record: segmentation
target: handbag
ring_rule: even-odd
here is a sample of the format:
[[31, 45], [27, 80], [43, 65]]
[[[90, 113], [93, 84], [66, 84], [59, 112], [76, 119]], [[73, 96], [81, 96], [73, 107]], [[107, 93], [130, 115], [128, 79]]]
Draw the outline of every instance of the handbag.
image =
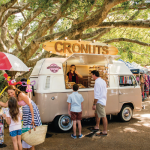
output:
[[44, 142], [45, 140], [46, 135], [47, 131], [47, 125], [36, 126], [36, 128], [33, 124], [33, 129], [30, 128], [30, 130], [26, 132], [21, 135], [21, 139], [27, 143], [28, 144], [32, 146], [38, 145]]

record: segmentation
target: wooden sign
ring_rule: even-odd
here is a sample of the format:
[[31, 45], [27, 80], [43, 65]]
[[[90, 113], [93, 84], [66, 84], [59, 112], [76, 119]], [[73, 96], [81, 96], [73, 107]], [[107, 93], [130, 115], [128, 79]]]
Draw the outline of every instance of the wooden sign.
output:
[[43, 49], [47, 50], [45, 51], [50, 51], [51, 53], [58, 54], [67, 54], [67, 56], [69, 56], [73, 54], [74, 53], [81, 53], [98, 54], [104, 54], [113, 55], [117, 55], [118, 51], [119, 50], [115, 47], [111, 45], [104, 43], [97, 42], [93, 43], [89, 41], [85, 41], [71, 40], [55, 40], [53, 41], [47, 42], [43, 44]]

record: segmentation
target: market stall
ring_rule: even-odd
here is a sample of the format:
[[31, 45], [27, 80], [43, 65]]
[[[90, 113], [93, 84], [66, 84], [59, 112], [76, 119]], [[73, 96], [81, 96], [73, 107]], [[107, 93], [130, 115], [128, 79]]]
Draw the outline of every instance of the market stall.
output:
[[[39, 109], [41, 115], [41, 119], [43, 123], [50, 122], [54, 121], [56, 129], [66, 131], [70, 130], [72, 126], [72, 122], [67, 112], [67, 99], [69, 95], [73, 92], [72, 87], [75, 83], [79, 85], [79, 92], [84, 98], [82, 114], [82, 118], [87, 118], [94, 117], [94, 112], [91, 108], [94, 98], [94, 85], [95, 81], [91, 78], [91, 70], [98, 70], [101, 78], [105, 80], [107, 84], [107, 96], [106, 113], [107, 115], [114, 114], [121, 114], [120, 117], [122, 121], [128, 121], [132, 118], [133, 110], [140, 111], [142, 107], [142, 102], [140, 92], [140, 88], [137, 83], [133, 75], [128, 67], [124, 63], [119, 61], [114, 61], [120, 56], [116, 55], [118, 51], [115, 47], [108, 44], [96, 42], [95, 43], [87, 41], [67, 40], [55, 40], [43, 44], [43, 48], [48, 51], [58, 54], [67, 56], [65, 58], [55, 57], [41, 59], [35, 66], [31, 74], [30, 79], [31, 81], [36, 80], [35, 90], [35, 94], [36, 93], [34, 98]], [[131, 83], [125, 83], [127, 82], [119, 83], [120, 79], [124, 78]], [[129, 115], [125, 115], [127, 111]]]

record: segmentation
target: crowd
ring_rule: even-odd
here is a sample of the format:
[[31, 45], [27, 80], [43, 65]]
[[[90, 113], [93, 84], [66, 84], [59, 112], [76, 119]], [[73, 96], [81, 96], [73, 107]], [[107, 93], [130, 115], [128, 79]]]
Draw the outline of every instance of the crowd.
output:
[[[9, 85], [7, 89], [7, 92], [10, 98], [9, 99], [6, 103], [0, 102], [0, 106], [9, 108], [7, 113], [3, 115], [6, 121], [9, 126], [9, 130], [10, 134], [13, 144], [14, 150], [21, 150], [23, 149], [21, 148], [34, 150], [35, 148], [36, 147], [28, 145], [24, 140], [21, 144], [21, 134], [30, 130], [30, 128], [34, 125], [38, 126], [42, 125], [39, 111], [36, 105], [31, 99], [31, 94], [27, 93], [25, 87], [21, 86], [17, 88], [13, 85]], [[91, 72], [92, 76], [92, 77], [95, 81], [94, 92], [94, 102], [92, 107], [91, 105], [91, 109], [95, 110], [96, 124], [96, 126], [92, 129], [97, 131], [99, 130], [100, 118], [102, 118], [103, 124], [103, 131], [99, 133], [95, 134], [98, 136], [107, 136], [107, 120], [105, 110], [106, 103], [107, 97], [107, 86], [105, 81], [99, 77], [99, 72], [95, 70]], [[82, 128], [81, 124], [82, 114], [83, 102], [84, 100], [81, 94], [78, 93], [79, 86], [75, 83], [73, 86], [73, 93], [68, 96], [68, 113], [71, 117], [71, 120], [73, 120], [73, 134], [71, 134], [71, 137], [75, 139], [77, 138], [76, 133], [76, 123], [78, 124], [79, 134], [78, 138], [82, 138], [83, 136], [81, 132]], [[22, 127], [21, 120], [23, 120], [23, 125]], [[27, 81], [26, 79], [22, 79], [22, 81]], [[21, 111], [20, 106], [22, 106], [22, 110]]]

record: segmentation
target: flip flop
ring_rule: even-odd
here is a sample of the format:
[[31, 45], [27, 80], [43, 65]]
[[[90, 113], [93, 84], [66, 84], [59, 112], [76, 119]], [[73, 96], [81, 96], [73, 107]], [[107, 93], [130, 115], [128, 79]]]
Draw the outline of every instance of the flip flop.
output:
[[99, 131], [99, 129], [95, 129], [93, 126], [91, 129], [90, 127], [90, 130], [95, 131]]
[[106, 136], [108, 135], [101, 132], [99, 133], [97, 133], [96, 136]]

